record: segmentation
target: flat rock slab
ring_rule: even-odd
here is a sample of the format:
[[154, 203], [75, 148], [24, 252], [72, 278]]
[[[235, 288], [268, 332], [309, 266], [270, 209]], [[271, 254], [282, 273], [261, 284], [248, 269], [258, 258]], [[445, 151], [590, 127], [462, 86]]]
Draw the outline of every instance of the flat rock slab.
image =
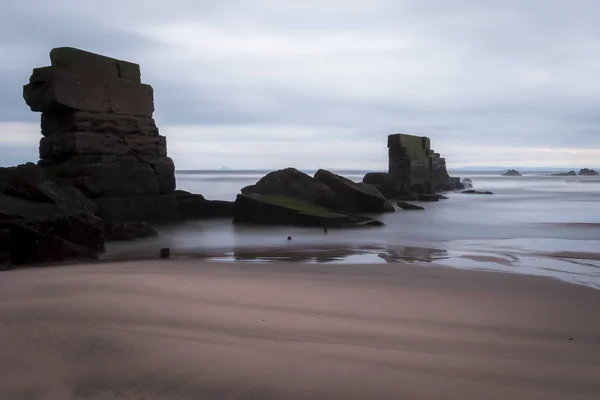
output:
[[404, 210], [424, 210], [425, 208], [421, 206], [415, 205], [410, 203], [404, 202], [398, 201], [400, 202], [397, 202], [398, 207]]
[[315, 227], [339, 227], [382, 226], [381, 222], [363, 216], [331, 211], [317, 205], [305, 202], [292, 198], [281, 196], [239, 194], [235, 200], [233, 222], [239, 224], [274, 225], [281, 225]]
[[23, 86], [23, 96], [32, 111], [43, 112], [54, 112], [69, 109], [102, 113], [110, 113], [135, 116], [151, 117], [154, 111], [153, 88], [149, 85], [137, 83], [120, 79], [114, 79], [103, 82], [99, 82], [90, 77], [76, 74], [62, 68], [50, 67], [35, 68], [28, 84]]
[[121, 79], [137, 83], [141, 83], [141, 74], [139, 64], [134, 63], [121, 60], [86, 51], [70, 47], [63, 47], [59, 48], [55, 48], [50, 51], [51, 66], [65, 69], [83, 76], [89, 76], [96, 80]]
[[132, 135], [141, 136], [159, 136], [159, 131], [153, 118], [90, 112], [86, 111], [67, 110], [62, 112], [43, 113], [41, 117], [41, 127], [42, 135], [47, 136], [57, 135], [74, 132], [110, 133], [114, 135], [123, 136], [128, 136]]
[[82, 132], [72, 132], [59, 135], [54, 135], [43, 137], [40, 142], [39, 151], [39, 155], [41, 159], [54, 158], [64, 158], [76, 155], [110, 154], [117, 155], [142, 154], [154, 157], [166, 157], [167, 153], [166, 137], [162, 136], [138, 136], [134, 135], [122, 136], [106, 133]]

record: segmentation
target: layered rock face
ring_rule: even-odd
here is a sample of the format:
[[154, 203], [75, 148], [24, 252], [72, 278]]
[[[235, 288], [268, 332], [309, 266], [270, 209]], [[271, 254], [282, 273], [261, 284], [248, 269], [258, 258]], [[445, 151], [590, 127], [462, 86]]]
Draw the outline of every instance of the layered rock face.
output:
[[[167, 155], [166, 137], [161, 136], [153, 118], [154, 107], [153, 88], [149, 85], [141, 83], [140, 66], [136, 64], [72, 48], [55, 48], [50, 53], [51, 66], [34, 69], [29, 82], [23, 89], [23, 97], [33, 112], [41, 112], [41, 132], [43, 136], [39, 145], [40, 160], [38, 164], [65, 183], [75, 186], [87, 196], [96, 200], [100, 207], [100, 216], [106, 209], [120, 209], [123, 203], [136, 203], [134, 197], [140, 196], [140, 204], [148, 205], [169, 203], [155, 197], [173, 193], [175, 186], [174, 163]], [[143, 210], [136, 210], [138, 214], [152, 214], [158, 210], [147, 207]]]
[[412, 135], [402, 134], [393, 134], [388, 136], [388, 161], [389, 163], [388, 172], [393, 180], [402, 184], [415, 191], [429, 193], [446, 190], [453, 189], [460, 183], [459, 179], [450, 177], [447, 172], [445, 159], [431, 149], [430, 138]]

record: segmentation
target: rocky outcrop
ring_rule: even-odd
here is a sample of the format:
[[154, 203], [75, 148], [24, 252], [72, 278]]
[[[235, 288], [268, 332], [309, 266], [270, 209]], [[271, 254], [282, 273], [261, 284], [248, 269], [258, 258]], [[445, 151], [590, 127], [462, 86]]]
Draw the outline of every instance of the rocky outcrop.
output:
[[45, 171], [34, 164], [28, 163], [16, 167], [0, 168], [0, 227], [9, 239], [8, 257], [13, 264], [65, 261], [74, 257], [79, 258], [92, 259], [94, 253], [104, 250], [104, 240], [103, 221], [93, 215], [98, 209], [97, 205], [75, 188], [54, 182]]
[[522, 174], [518, 171], [514, 169], [510, 169], [500, 174], [503, 176], [522, 176]]
[[424, 207], [420, 206], [405, 202], [400, 201], [396, 203], [398, 207], [404, 210], [424, 210]]
[[263, 177], [255, 184], [242, 189], [242, 194], [256, 194], [276, 196], [283, 196], [297, 199], [303, 201], [320, 205], [327, 208], [338, 208], [338, 196], [332, 191], [330, 187], [309, 175], [294, 168], [287, 168], [275, 171], [269, 173]]
[[405, 185], [399, 181], [395, 179], [391, 174], [382, 172], [368, 172], [363, 178], [362, 182], [366, 184], [374, 185], [387, 199], [395, 199], [399, 194], [408, 192], [409, 188]]
[[551, 176], [577, 176], [577, 173], [575, 171], [571, 170], [571, 171], [564, 173], [559, 173], [551, 174]]
[[56, 235], [44, 233], [29, 224], [26, 224], [19, 221], [0, 222], [0, 230], [8, 230], [10, 239], [9, 248], [9, 254], [12, 264], [17, 265], [24, 264], [33, 265], [52, 262], [61, 262], [69, 260], [92, 260], [97, 259], [96, 253], [85, 247], [66, 240]]
[[175, 195], [179, 212], [179, 219], [184, 220], [206, 219], [213, 218], [232, 218], [234, 213], [234, 202], [214, 200], [208, 200], [199, 194], [193, 194], [183, 191], [176, 191]]
[[97, 212], [98, 208], [96, 204], [85, 196], [76, 188], [59, 184], [51, 180], [45, 171], [32, 163], [28, 163], [16, 167], [0, 168], [0, 220], [29, 219], [41, 219], [64, 214], [87, 214], [91, 215]]
[[93, 252], [102, 252], [104, 249], [104, 222], [99, 218], [89, 214], [81, 213], [77, 214], [52, 215], [46, 218], [31, 219], [21, 221], [20, 224], [38, 232], [61, 238], [69, 242], [87, 249]]
[[599, 172], [595, 170], [586, 168], [584, 168], [579, 171], [579, 175], [584, 176], [598, 176], [599, 174]]
[[379, 226], [383, 223], [367, 217], [332, 211], [315, 204], [288, 197], [252, 194], [238, 194], [235, 203], [235, 212], [233, 222], [239, 224], [282, 225], [313, 227], [340, 227]]
[[450, 177], [447, 172], [445, 159], [431, 149], [430, 138], [404, 134], [393, 134], [388, 136], [388, 172], [395, 181], [407, 187], [412, 191], [422, 193], [432, 193], [463, 188], [459, 178]]
[[[38, 165], [54, 175], [60, 182], [74, 186], [87, 196], [96, 200], [104, 213], [108, 202], [113, 207], [135, 203], [135, 198], [140, 197], [136, 215], [144, 214], [144, 219], [152, 219], [156, 210], [152, 205], [162, 200], [148, 201], [148, 196], [159, 197], [172, 194], [175, 189], [174, 164], [167, 154], [166, 138], [161, 136], [153, 118], [154, 106], [152, 86], [141, 83], [140, 65], [72, 48], [55, 48], [50, 53], [51, 66], [34, 69], [29, 82], [23, 89], [23, 96], [32, 111], [41, 112], [41, 132], [43, 136], [39, 145], [40, 159]], [[112, 210], [113, 214], [125, 215], [125, 210]], [[166, 210], [166, 214], [176, 214], [177, 210]], [[122, 201], [123, 196], [130, 198], [126, 203]]]
[[490, 195], [494, 194], [493, 192], [489, 191], [485, 191], [469, 190], [465, 190], [460, 193], [467, 194], [477, 194], [486, 195]]
[[326, 170], [320, 169], [315, 173], [314, 178], [318, 181], [330, 188], [333, 193], [338, 196], [338, 203], [336, 209], [341, 211], [357, 213], [374, 213], [391, 212], [395, 211], [393, 206], [374, 186], [363, 183], [356, 183], [346, 178]]

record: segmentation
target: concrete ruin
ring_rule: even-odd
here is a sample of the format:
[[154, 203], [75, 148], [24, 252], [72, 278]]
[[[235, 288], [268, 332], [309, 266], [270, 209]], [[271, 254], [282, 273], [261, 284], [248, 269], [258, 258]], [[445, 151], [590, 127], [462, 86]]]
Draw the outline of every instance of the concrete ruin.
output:
[[[35, 68], [28, 83], [23, 88], [23, 97], [32, 111], [41, 113], [41, 138], [39, 148], [40, 160], [38, 164], [59, 179], [78, 188], [87, 196], [95, 200], [101, 208], [100, 215], [112, 212], [153, 213], [155, 208], [169, 209], [169, 204], [177, 208], [173, 198], [167, 195], [172, 194], [176, 187], [173, 160], [168, 157], [166, 137], [161, 136], [153, 118], [154, 102], [152, 86], [141, 83], [140, 65], [72, 48], [54, 48], [50, 53], [50, 66]], [[139, 215], [139, 219], [149, 219], [144, 215]]]
[[427, 137], [404, 134], [393, 134], [388, 136], [388, 174], [396, 181], [401, 183], [407, 187], [418, 192], [432, 193], [447, 190], [455, 189], [459, 183], [459, 179], [450, 177], [447, 172], [445, 159], [431, 149], [431, 140]]

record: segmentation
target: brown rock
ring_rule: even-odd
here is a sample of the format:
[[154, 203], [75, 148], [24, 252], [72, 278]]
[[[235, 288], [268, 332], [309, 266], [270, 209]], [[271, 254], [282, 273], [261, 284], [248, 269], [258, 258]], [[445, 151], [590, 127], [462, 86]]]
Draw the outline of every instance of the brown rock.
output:
[[337, 209], [348, 212], [363, 213], [369, 213], [392, 212], [394, 209], [383, 195], [375, 188], [369, 185], [356, 183], [348, 179], [326, 170], [320, 169], [315, 174], [314, 178], [329, 187], [338, 197], [339, 201]]
[[148, 155], [154, 157], [166, 157], [167, 151], [165, 136], [139, 136], [135, 135], [127, 136], [119, 136], [107, 133], [74, 132], [58, 135], [54, 135], [43, 137], [40, 142], [39, 150], [41, 159], [54, 158], [63, 159], [71, 156], [80, 155], [99, 155], [103, 154], [114, 155], [134, 155], [139, 154]]
[[29, 83], [23, 87], [23, 96], [32, 111], [47, 112], [61, 112], [66, 109], [147, 117], [151, 117], [154, 111], [153, 96], [153, 90], [151, 86], [119, 79], [115, 79], [108, 82], [99, 82], [87, 76], [84, 77], [67, 71], [61, 68], [49, 67], [35, 68]]
[[108, 133], [119, 136], [159, 136], [159, 131], [153, 118], [147, 117], [137, 117], [125, 115], [119, 115], [104, 113], [97, 113], [85, 111], [67, 110], [60, 112], [43, 113], [41, 117], [41, 127], [43, 136], [58, 135], [73, 132], [83, 132]]
[[130, 81], [134, 83], [141, 83], [141, 79], [140, 66], [137, 64], [93, 53], [82, 50], [69, 47], [53, 48], [50, 53], [51, 66], [58, 68], [62, 68], [70, 72], [89, 77], [98, 80], [106, 81], [114, 79], [121, 79]]

